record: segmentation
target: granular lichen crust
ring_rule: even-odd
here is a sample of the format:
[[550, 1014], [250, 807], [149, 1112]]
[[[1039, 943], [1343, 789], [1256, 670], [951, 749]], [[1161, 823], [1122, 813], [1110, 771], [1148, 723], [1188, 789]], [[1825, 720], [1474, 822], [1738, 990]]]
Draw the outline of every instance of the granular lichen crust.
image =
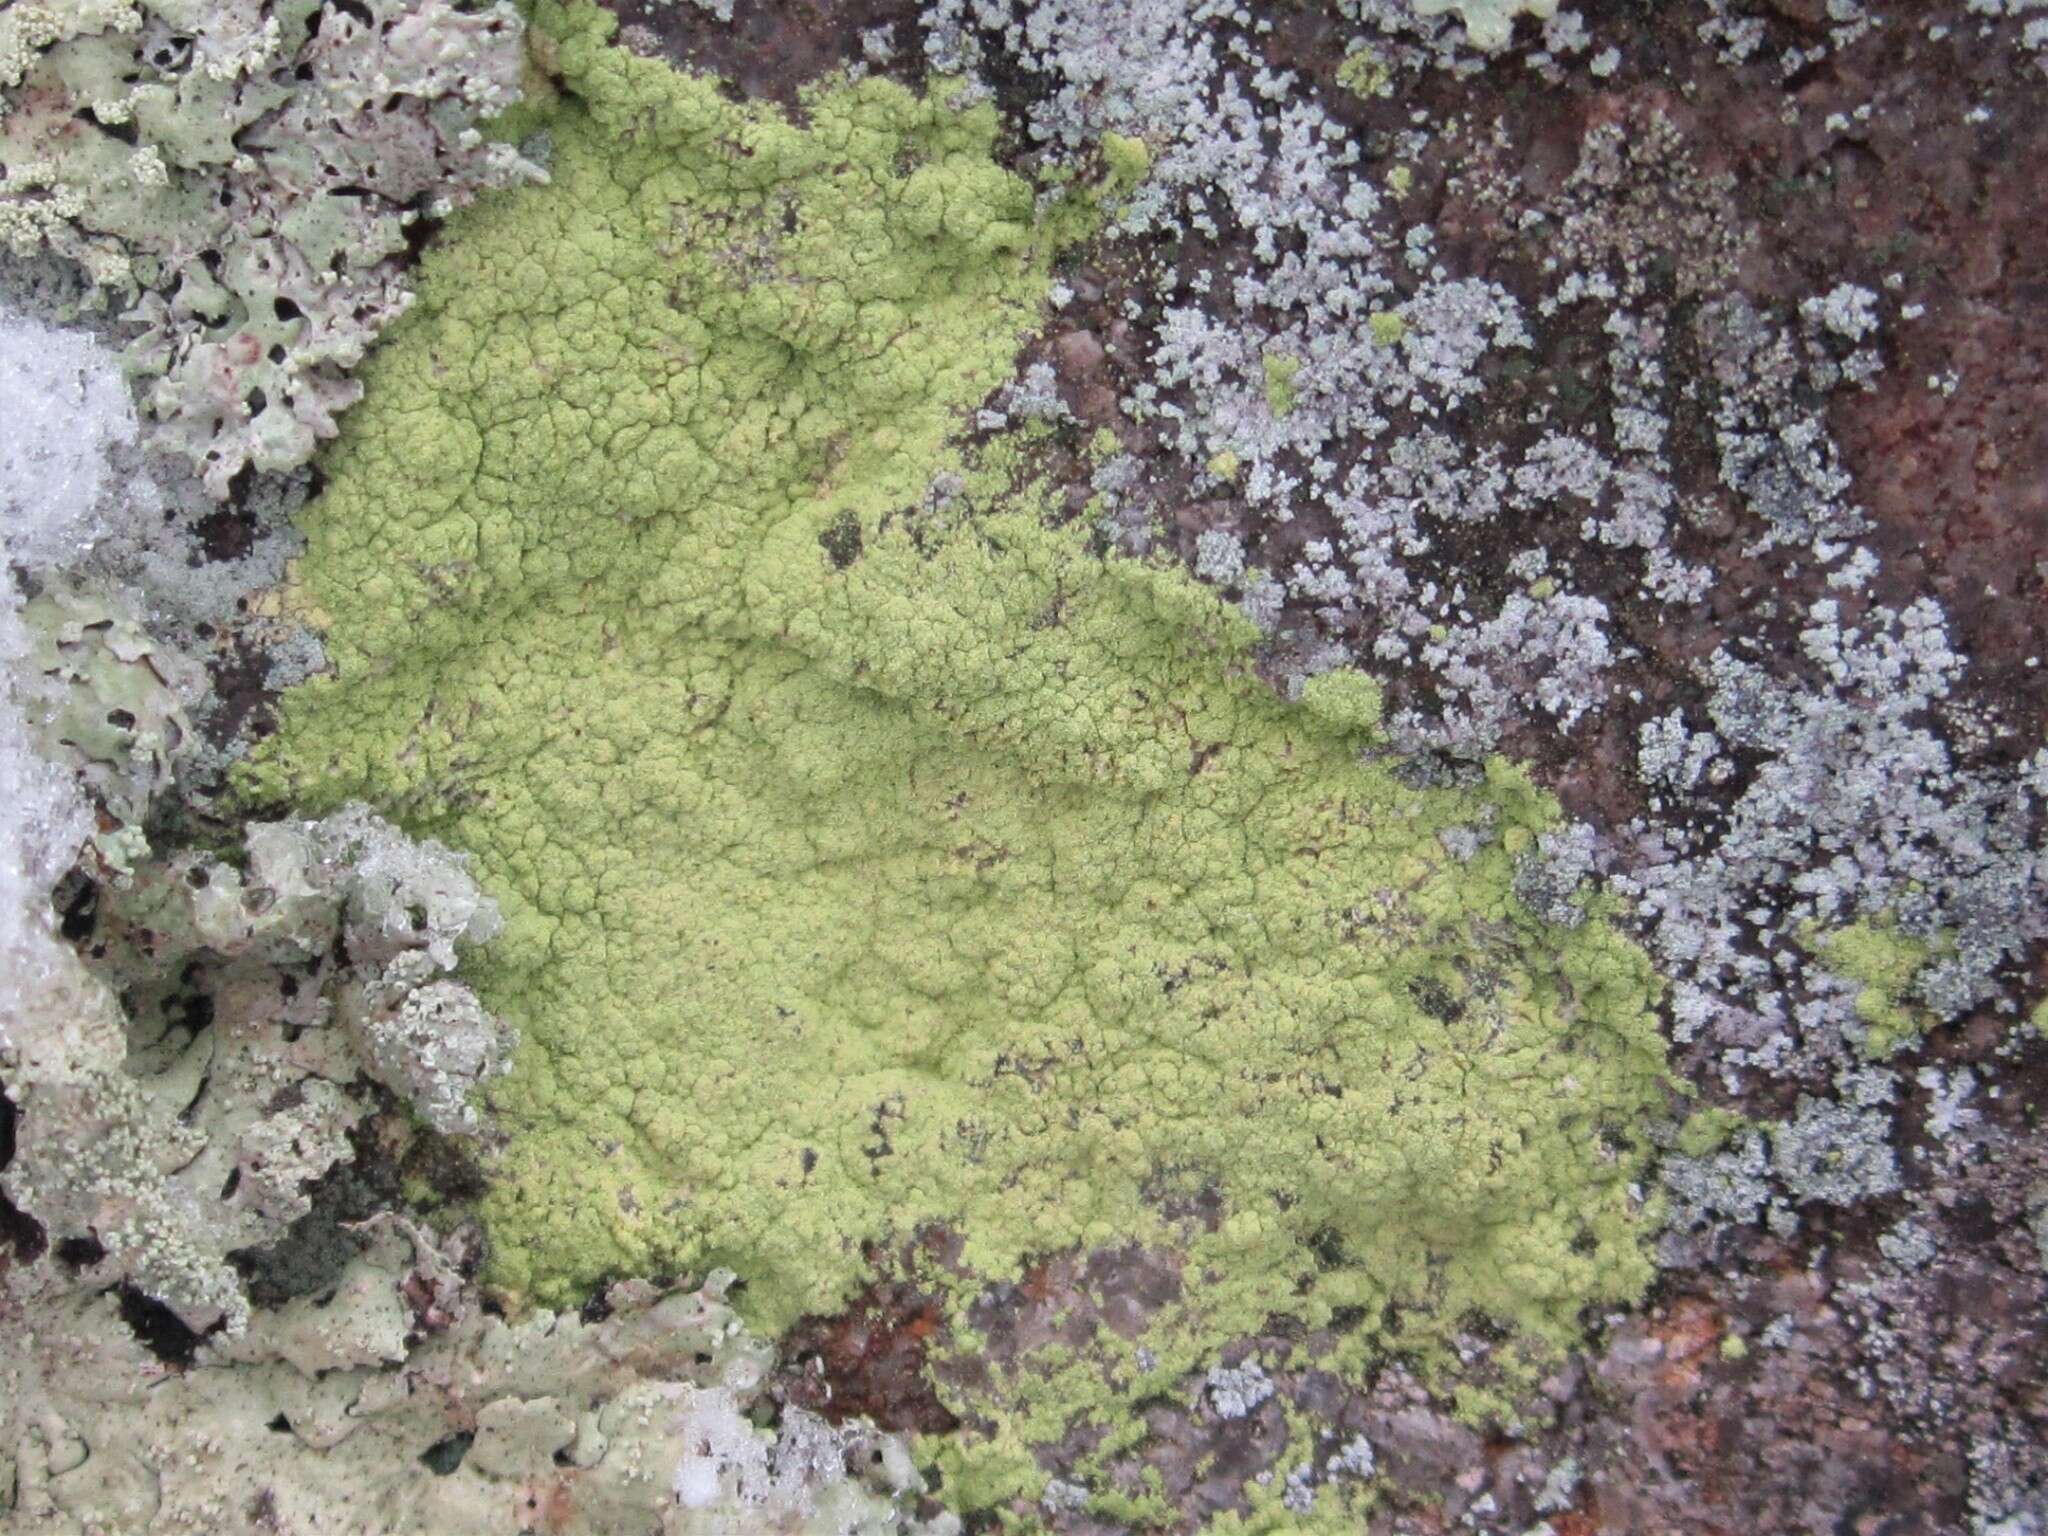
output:
[[1496, 1314], [1550, 1339], [1570, 1336], [1583, 1305], [1641, 1291], [1637, 1123], [1663, 1092], [1649, 965], [1598, 916], [1568, 931], [1532, 918], [1511, 892], [1515, 862], [1556, 819], [1552, 803], [1500, 762], [1468, 789], [1412, 790], [1370, 759], [1375, 702], [1340, 689], [1289, 708], [1252, 675], [1252, 625], [1177, 571], [1100, 557], [947, 452], [948, 434], [1006, 376], [1047, 286], [1056, 223], [991, 158], [996, 118], [872, 80], [811, 96], [806, 127], [606, 45], [601, 17], [543, 3], [534, 24], [566, 91], [550, 117], [552, 186], [497, 200], [457, 222], [328, 465], [332, 484], [307, 521], [309, 599], [329, 615], [338, 675], [300, 688], [249, 786], [321, 804], [357, 795], [470, 851], [507, 924], [478, 973], [483, 998], [517, 1023], [526, 1044], [492, 1104], [512, 1137], [488, 1205], [497, 1275], [512, 1292], [561, 1301], [608, 1273], [730, 1264], [767, 1328], [844, 1300], [874, 1245], [944, 1225], [971, 1274], [1012, 1276], [1030, 1253], [1140, 1238], [1180, 1248], [1199, 1325], [1224, 1338], [1272, 1314], [1380, 1316], [1389, 1303]]

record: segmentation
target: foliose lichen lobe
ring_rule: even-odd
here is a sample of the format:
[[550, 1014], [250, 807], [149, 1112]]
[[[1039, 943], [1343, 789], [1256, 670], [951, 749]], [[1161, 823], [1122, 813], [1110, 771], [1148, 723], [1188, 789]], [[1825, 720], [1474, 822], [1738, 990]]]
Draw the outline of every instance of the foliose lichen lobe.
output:
[[487, 141], [477, 124], [517, 98], [522, 24], [511, 3], [468, 6], [441, 0], [356, 0], [344, 7], [309, 0], [25, 0], [0, 12], [0, 251], [17, 260], [52, 255], [81, 276], [85, 307], [113, 306], [129, 342], [127, 364], [154, 380], [147, 397], [163, 445], [186, 453], [217, 500], [245, 470], [284, 471], [306, 462], [359, 392], [347, 375], [406, 302], [405, 255], [423, 220], [438, 217], [481, 191], [541, 174], [504, 143]]
[[526, 1042], [493, 1107], [513, 1136], [490, 1207], [499, 1280], [516, 1293], [565, 1300], [606, 1272], [732, 1265], [767, 1328], [843, 1300], [872, 1245], [945, 1225], [973, 1274], [1010, 1275], [1029, 1253], [1137, 1238], [1179, 1242], [1219, 1335], [1283, 1309], [1316, 1317], [1430, 1303], [1449, 1318], [1477, 1308], [1563, 1339], [1585, 1303], [1641, 1291], [1637, 1121], [1664, 1088], [1648, 962], [1598, 917], [1567, 930], [1533, 919], [1512, 894], [1515, 862], [1556, 819], [1551, 802], [1498, 761], [1473, 788], [1415, 790], [1370, 758], [1377, 702], [1338, 686], [1290, 709], [1252, 675], [1253, 625], [1175, 571], [1098, 556], [985, 466], [964, 476], [948, 435], [1006, 374], [1082, 211], [1035, 209], [1032, 188], [994, 163], [995, 115], [871, 79], [811, 95], [804, 126], [609, 46], [598, 14], [542, 3], [533, 21], [565, 92], [550, 117], [552, 185], [481, 206], [455, 225], [331, 459], [304, 566], [339, 672], [299, 690], [250, 784], [319, 804], [359, 795], [473, 853], [507, 923], [475, 974]]

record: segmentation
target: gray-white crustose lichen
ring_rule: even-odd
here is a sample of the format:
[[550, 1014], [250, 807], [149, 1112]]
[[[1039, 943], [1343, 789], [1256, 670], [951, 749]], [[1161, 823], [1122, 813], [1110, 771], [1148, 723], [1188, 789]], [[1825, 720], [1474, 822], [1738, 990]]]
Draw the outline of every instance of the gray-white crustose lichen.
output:
[[[1271, 638], [1272, 668], [1294, 682], [1341, 665], [1366, 668], [1401, 686], [1387, 716], [1392, 745], [1458, 773], [1514, 735], [1573, 733], [1631, 703], [1633, 662], [1609, 595], [1584, 588], [1589, 567], [1622, 559], [1641, 571], [1632, 597], [1683, 615], [1721, 582], [1690, 536], [1735, 501], [1745, 558], [1817, 572], [1822, 586], [1789, 653], [1760, 605], [1729, 616], [1727, 641], [1692, 665], [1702, 702], [1647, 715], [1639, 729], [1645, 813], [1587, 852], [1642, 925], [1673, 980], [1678, 1039], [1716, 1053], [1726, 1079], [1792, 1070], [1804, 1054], [1896, 1050], [1908, 1032], [1869, 1024], [1881, 1000], [1826, 941], [1841, 926], [1878, 924], [1925, 950], [1897, 1005], [1930, 1023], [2017, 1005], [2004, 981], [2040, 931], [2045, 760], [1964, 768], [1950, 744], [1971, 732], [1949, 620], [1930, 598], [1874, 605], [1875, 538], [1829, 420], [1830, 400], [1876, 386], [1898, 321], [1920, 313], [1901, 278], [1869, 283], [1833, 275], [1775, 305], [1751, 296], [1738, 277], [1758, 244], [1727, 173], [1703, 169], [1677, 115], [1635, 100], [1590, 125], [1554, 190], [1535, 191], [1475, 140], [1438, 195], [1493, 208], [1535, 264], [1535, 280], [1494, 266], [1483, 281], [1447, 254], [1408, 178], [1455, 127], [1415, 115], [1368, 160], [1335, 108], [1260, 52], [1271, 18], [1223, 0], [1152, 0], [1112, 10], [1071, 0], [1015, 8], [974, 0], [940, 0], [926, 10], [927, 50], [939, 68], [971, 73], [1002, 59], [1048, 82], [1022, 110], [1030, 142], [1048, 159], [1079, 155], [1105, 131], [1143, 142], [1150, 170], [1116, 211], [1120, 231], [1166, 234], [1189, 246], [1122, 301], [1143, 360], [1122, 404], [1160, 451], [1114, 454], [1097, 477], [1103, 532], [1120, 549], [1150, 549], [1174, 506], [1195, 574], [1231, 592]], [[1509, 41], [1515, 9], [1342, 0], [1358, 35], [1343, 77], [1382, 97]], [[1525, 362], [1547, 368], [1565, 329], [1599, 335], [1603, 382], [1589, 412], [1542, 398], [1501, 433], [1490, 378]], [[1446, 557], [1474, 527], [1502, 528], [1565, 508], [1577, 538], [1524, 549], [1507, 564], [1508, 588]], [[1546, 81], [1593, 50], [1582, 16], [1545, 7], [1517, 32]], [[1689, 486], [1672, 450], [1680, 427], [1710, 442], [1718, 486]], [[1829, 9], [1820, 58], [1869, 33], [1871, 13], [1848, 2]]]

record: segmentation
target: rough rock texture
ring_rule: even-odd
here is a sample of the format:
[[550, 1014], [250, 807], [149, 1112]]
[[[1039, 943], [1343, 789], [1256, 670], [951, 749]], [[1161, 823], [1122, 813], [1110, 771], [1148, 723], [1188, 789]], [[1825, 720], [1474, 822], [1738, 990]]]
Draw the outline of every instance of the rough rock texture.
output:
[[[827, 1419], [865, 1415], [905, 1430], [939, 1500], [1026, 1531], [1865, 1531], [2021, 1536], [2048, 1529], [2040, 1369], [2048, 1193], [2043, 1147], [2044, 570], [2042, 163], [2048, 12], [2026, 0], [1605, 0], [1525, 6], [1380, 0], [618, 0], [626, 49], [700, 67], [812, 127], [837, 113], [809, 84], [839, 66], [996, 114], [979, 149], [1057, 209], [1110, 172], [1105, 234], [1049, 260], [1042, 306], [954, 332], [958, 356], [1005, 355], [947, 399], [965, 456], [896, 498], [915, 539], [1022, 504], [1113, 560], [1178, 560], [1264, 636], [1247, 666], [1353, 728], [1408, 789], [1486, 799], [1475, 764], [1515, 756], [1569, 811], [1496, 869], [1499, 813], [1432, 829], [1431, 863], [1478, 871], [1560, 934], [1629, 923], [1671, 983], [1658, 1018], [1695, 1113], [1630, 1115], [1609, 1144], [1662, 1222], [1650, 1295], [1578, 1318], [1579, 1347], [1532, 1363], [1497, 1316], [1281, 1304], [1160, 1357], [1145, 1342], [1163, 1317], [1241, 1285], [1250, 1265], [1194, 1264], [1244, 1191], [1170, 1167], [1143, 1185], [1147, 1242], [1056, 1224], [997, 1282], [967, 1261], [973, 1231], [870, 1232], [823, 1263], [847, 1305], [797, 1323], [751, 1417], [783, 1415], [794, 1461]], [[108, 567], [152, 586], [131, 614], [210, 661], [215, 699], [183, 701], [216, 769], [321, 652], [297, 621], [333, 619], [280, 581], [296, 489], [244, 478], [202, 532], [173, 495]], [[332, 1287], [367, 1239], [340, 1226], [407, 1198], [467, 1211], [501, 1166], [399, 1121], [390, 1107], [304, 1149], [353, 1157], [290, 1192], [311, 1208], [234, 1269], [264, 1313]], [[448, 1025], [457, 1078], [483, 1068], [468, 1009], [401, 955], [335, 992], [335, 1027], [383, 1086], [447, 1126], [472, 1102], [418, 1079]], [[0, 771], [53, 836], [22, 848], [34, 955], [59, 966], [107, 924], [68, 865], [124, 858], [125, 822], [89, 839], [93, 790], [0, 737]], [[382, 813], [492, 831], [486, 765], [453, 750], [429, 774], [409, 738], [388, 755], [453, 797], [395, 796]], [[691, 1400], [690, 1433], [725, 1476], [772, 1496], [782, 1467], [715, 1393]], [[418, 741], [474, 741], [528, 665], [529, 645], [474, 682], [436, 689]], [[890, 943], [862, 885], [816, 926], [926, 984], [946, 983], [927, 942]], [[409, 625], [476, 590], [458, 518], [441, 520], [417, 611], [349, 613]], [[888, 1099], [843, 1127], [850, 1163], [898, 1176], [915, 1161], [909, 1126]], [[878, 526], [831, 520], [800, 555], [847, 585], [887, 564]], [[45, 1275], [101, 1256], [0, 1203], [0, 1243]], [[1373, 1264], [1335, 1221], [1301, 1233], [1306, 1298]], [[769, 186], [754, 240], [726, 242], [733, 280], [782, 293], [775, 223]], [[104, 369], [43, 391], [125, 452]], [[597, 798], [690, 748], [652, 727], [642, 750], [575, 776]], [[506, 1492], [462, 1430], [429, 1452], [464, 1498]], [[734, 1298], [783, 1313], [819, 1259], [798, 1251]], [[127, 1323], [188, 1358], [195, 1344], [132, 1286], [111, 1293]], [[1068, 1063], [1053, 1051], [1014, 1060], [1038, 1101], [1071, 1110]], [[641, 1051], [604, 1104], [634, 1128], [659, 1090]], [[57, 530], [75, 469], [99, 455], [39, 444]], [[20, 5], [52, 52], [126, 7], [80, 7], [64, 26]], [[812, 1190], [827, 1114], [787, 1158], [792, 1204]], [[1409, 995], [1426, 1018], [1470, 1011], [1473, 995], [1442, 977]], [[572, 439], [587, 405], [573, 374], [538, 381]], [[670, 1523], [714, 1481], [685, 1455], [670, 1469]], [[579, 1519], [556, 1485], [513, 1517], [533, 1527]], [[692, 1163], [690, 1189], [731, 1207], [724, 1157]], [[505, 130], [544, 160], [545, 49], [539, 106]], [[969, 651], [997, 625], [935, 625], [938, 652]], [[1043, 608], [1055, 631], [1078, 611], [1079, 564]], [[1154, 1107], [1163, 1097], [1089, 1080], [1087, 1102]], [[859, 434], [825, 496], [869, 483]], [[551, 1165], [645, 1156], [625, 1134]], [[1428, 1337], [1428, 1358], [1387, 1358], [1386, 1338]], [[634, 484], [575, 504], [645, 509]], [[628, 650], [650, 634], [644, 611], [613, 625]], [[0, 1163], [23, 1129], [0, 1097]], [[611, 315], [576, 333], [585, 351], [618, 333]], [[435, 236], [420, 218], [390, 272]], [[217, 813], [177, 784], [174, 815]], [[1275, 1227], [1305, 1210], [1282, 1180]], [[1009, 950], [1057, 924], [1000, 929]], [[1067, 1181], [1074, 1222], [1096, 1184]], [[1172, 998], [1215, 986], [1192, 967]]]

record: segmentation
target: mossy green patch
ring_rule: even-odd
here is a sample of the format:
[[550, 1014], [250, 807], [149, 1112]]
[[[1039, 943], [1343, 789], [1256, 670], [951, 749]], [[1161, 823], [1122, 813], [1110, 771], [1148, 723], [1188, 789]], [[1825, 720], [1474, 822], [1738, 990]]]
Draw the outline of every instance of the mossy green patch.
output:
[[1392, 95], [1394, 70], [1379, 53], [1368, 44], [1347, 55], [1338, 68], [1335, 76], [1339, 85], [1361, 98], [1369, 99]]
[[1292, 412], [1298, 402], [1299, 394], [1296, 380], [1302, 366], [1300, 358], [1280, 353], [1269, 353], [1262, 358], [1264, 392], [1269, 409], [1276, 418], [1284, 418]]
[[1142, 139], [1110, 132], [1102, 137], [1100, 148], [1103, 159], [1109, 171], [1113, 187], [1119, 192], [1127, 191], [1141, 182], [1152, 168], [1152, 155], [1149, 147]]
[[1861, 1047], [1868, 1057], [1879, 1059], [1890, 1056], [1922, 1035], [1933, 1019], [1928, 1011], [1911, 999], [1912, 983], [1923, 967], [1946, 947], [1903, 931], [1890, 916], [1857, 922], [1806, 941], [1832, 972], [1859, 985], [1854, 1010], [1868, 1030]]
[[1382, 716], [1383, 700], [1379, 685], [1365, 674], [1354, 670], [1342, 670], [1318, 675], [1305, 681], [1301, 694], [1301, 702], [1305, 709], [1336, 731], [1356, 733], [1363, 745], [1376, 735]]
[[[336, 675], [296, 689], [248, 787], [322, 806], [359, 795], [469, 851], [508, 920], [474, 979], [525, 1042], [492, 1107], [509, 1135], [486, 1207], [499, 1283], [556, 1302], [617, 1271], [738, 1269], [753, 1320], [770, 1330], [843, 1302], [874, 1251], [928, 1225], [952, 1229], [972, 1275], [1013, 1277], [1031, 1253], [1142, 1240], [1182, 1256], [1181, 1359], [1285, 1312], [1316, 1324], [1403, 1308], [1452, 1323], [1477, 1309], [1559, 1342], [1585, 1305], [1631, 1299], [1649, 1278], [1633, 1191], [1664, 1078], [1647, 961], [1601, 920], [1568, 931], [1536, 923], [1511, 896], [1512, 850], [1555, 821], [1554, 805], [1504, 762], [1467, 789], [1415, 790], [1362, 754], [1378, 710], [1363, 680], [1321, 682], [1291, 708], [1254, 676], [1252, 626], [1177, 570], [1104, 559], [947, 449], [955, 424], [1008, 375], [1063, 235], [992, 157], [996, 119], [870, 80], [813, 96], [804, 127], [608, 45], [599, 14], [542, 1], [534, 18], [565, 88], [550, 117], [553, 182], [465, 214], [427, 261], [416, 308], [375, 360], [306, 523], [308, 600], [331, 616]], [[1466, 863], [1444, 852], [1439, 832], [1484, 824], [1500, 834]]]
[[1675, 1151], [1686, 1157], [1699, 1158], [1710, 1156], [1726, 1147], [1741, 1133], [1753, 1127], [1754, 1123], [1741, 1114], [1718, 1107], [1710, 1106], [1694, 1112], [1678, 1126], [1674, 1144]]

